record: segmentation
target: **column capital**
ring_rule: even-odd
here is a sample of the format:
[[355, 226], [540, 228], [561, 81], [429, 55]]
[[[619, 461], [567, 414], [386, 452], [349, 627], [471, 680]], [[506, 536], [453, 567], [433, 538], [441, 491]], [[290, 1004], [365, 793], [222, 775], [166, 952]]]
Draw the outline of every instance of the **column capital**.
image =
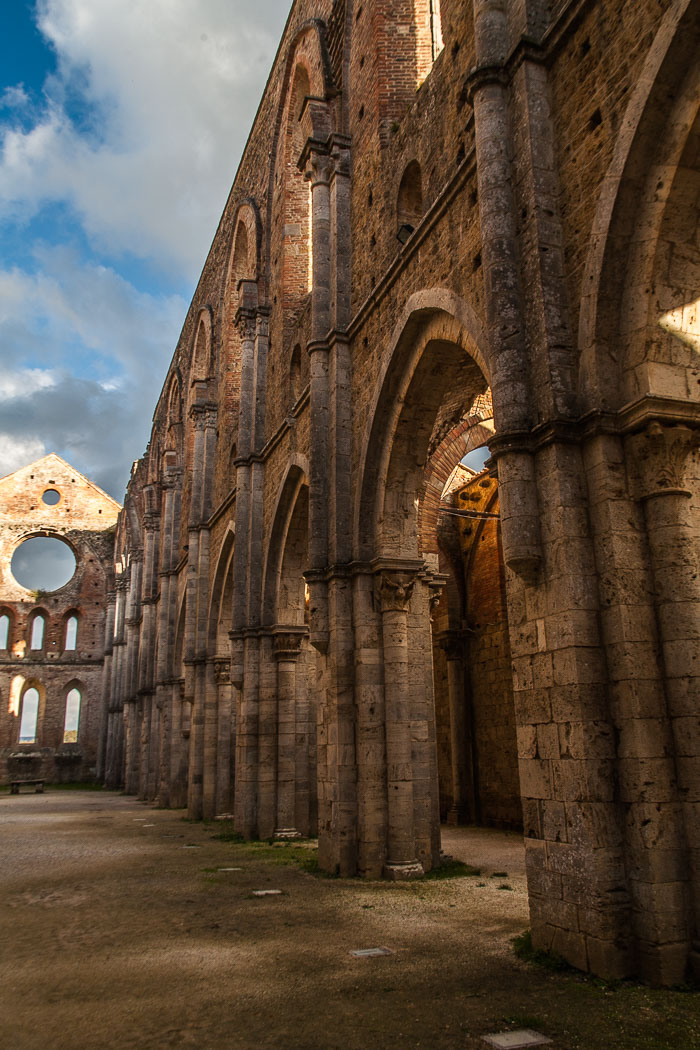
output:
[[409, 572], [391, 572], [387, 570], [380, 570], [375, 577], [375, 595], [379, 608], [382, 613], [394, 611], [399, 612], [407, 612], [418, 574]]
[[334, 163], [329, 150], [328, 144], [311, 139], [306, 143], [299, 162], [299, 167], [303, 170], [305, 179], [311, 183], [312, 190], [317, 185], [329, 185], [333, 174]]
[[690, 497], [692, 493], [684, 486], [686, 462], [700, 444], [700, 432], [682, 424], [666, 424], [653, 419], [642, 431], [627, 436], [628, 461], [632, 494], [635, 499], [643, 501], [659, 496], [672, 495]]
[[285, 626], [274, 627], [273, 642], [274, 657], [278, 660], [294, 661], [300, 656], [302, 643], [308, 632], [305, 627]]
[[237, 311], [235, 316], [234, 323], [242, 341], [254, 341], [256, 335], [258, 322], [258, 314], [256, 309], [241, 307]]
[[219, 656], [213, 658], [214, 673], [216, 679], [217, 685], [225, 685], [231, 683], [231, 662], [229, 658]]

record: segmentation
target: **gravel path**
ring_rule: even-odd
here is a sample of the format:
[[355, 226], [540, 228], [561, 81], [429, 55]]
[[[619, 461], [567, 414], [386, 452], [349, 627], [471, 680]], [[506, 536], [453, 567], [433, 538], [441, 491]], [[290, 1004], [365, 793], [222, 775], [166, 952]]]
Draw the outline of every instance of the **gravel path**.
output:
[[[637, 987], [610, 990], [570, 974], [552, 974], [516, 959], [510, 941], [528, 925], [521, 838], [484, 829], [444, 829], [444, 851], [482, 868], [480, 876], [397, 885], [320, 878], [302, 869], [292, 858], [314, 856], [311, 847], [234, 844], [214, 838], [221, 825], [185, 822], [181, 812], [158, 811], [116, 793], [49, 791], [44, 795], [0, 796], [1, 883], [0, 936], [0, 1049], [8, 1050], [157, 1050], [192, 1047], [201, 1050], [382, 1050], [390, 1048], [485, 1048], [484, 1033], [533, 1026], [553, 1039], [552, 1050], [697, 1046], [698, 995], [651, 992]], [[350, 949], [390, 948], [390, 956], [353, 958]], [[281, 894], [252, 896], [262, 889], [281, 889]]]

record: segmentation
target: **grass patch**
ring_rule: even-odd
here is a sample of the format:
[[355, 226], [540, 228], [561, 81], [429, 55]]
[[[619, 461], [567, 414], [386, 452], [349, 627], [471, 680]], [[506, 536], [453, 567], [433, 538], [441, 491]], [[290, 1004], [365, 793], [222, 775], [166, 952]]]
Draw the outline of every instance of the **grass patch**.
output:
[[473, 877], [481, 875], [481, 869], [473, 867], [461, 861], [455, 860], [450, 860], [432, 869], [424, 875], [424, 879], [429, 880], [438, 880], [468, 877]]
[[530, 931], [526, 930], [520, 935], [512, 939], [513, 949], [516, 956], [523, 961], [537, 965], [554, 972], [577, 972], [568, 962], [556, 953], [534, 948]]

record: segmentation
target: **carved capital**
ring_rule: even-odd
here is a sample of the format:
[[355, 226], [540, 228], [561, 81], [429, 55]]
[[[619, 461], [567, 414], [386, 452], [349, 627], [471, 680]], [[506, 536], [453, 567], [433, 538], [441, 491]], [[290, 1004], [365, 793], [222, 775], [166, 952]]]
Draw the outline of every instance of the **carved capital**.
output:
[[300, 655], [303, 639], [306, 635], [306, 630], [286, 630], [282, 629], [275, 633], [273, 641], [274, 654], [277, 660], [296, 660]]
[[375, 596], [379, 608], [382, 613], [393, 611], [407, 612], [417, 577], [415, 574], [401, 574], [382, 571], [375, 578]]
[[230, 659], [223, 657], [215, 657], [213, 661], [215, 678], [218, 685], [225, 685], [231, 683], [231, 676], [230, 672], [231, 666]]
[[321, 150], [312, 146], [306, 149], [304, 155], [304, 175], [306, 180], [310, 182], [312, 188], [317, 185], [329, 185], [332, 177], [334, 164], [331, 156], [325, 149]]
[[627, 440], [627, 447], [631, 486], [634, 498], [644, 501], [657, 496], [668, 495], [691, 496], [690, 492], [684, 485], [686, 463], [690, 455], [694, 453], [700, 443], [700, 433], [683, 424], [665, 425], [654, 419], [643, 431], [629, 436]]
[[253, 310], [243, 308], [239, 308], [235, 317], [235, 324], [240, 338], [242, 342], [253, 342], [255, 338], [257, 329], [257, 313]]
[[202, 430], [215, 427], [217, 422], [217, 407], [214, 403], [208, 402], [196, 402], [190, 406], [189, 414], [195, 430]]

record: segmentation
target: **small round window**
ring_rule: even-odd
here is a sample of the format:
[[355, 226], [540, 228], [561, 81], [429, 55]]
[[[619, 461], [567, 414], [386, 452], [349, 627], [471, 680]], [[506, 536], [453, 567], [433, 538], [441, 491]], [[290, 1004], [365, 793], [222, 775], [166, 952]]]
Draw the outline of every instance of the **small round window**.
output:
[[76, 559], [69, 545], [56, 537], [37, 536], [27, 539], [15, 550], [11, 562], [11, 570], [14, 577], [21, 586], [32, 591], [54, 591], [64, 586], [73, 577], [76, 566]]
[[44, 503], [50, 506], [53, 506], [59, 503], [61, 497], [59, 492], [56, 489], [50, 488], [43, 492], [42, 499]]

